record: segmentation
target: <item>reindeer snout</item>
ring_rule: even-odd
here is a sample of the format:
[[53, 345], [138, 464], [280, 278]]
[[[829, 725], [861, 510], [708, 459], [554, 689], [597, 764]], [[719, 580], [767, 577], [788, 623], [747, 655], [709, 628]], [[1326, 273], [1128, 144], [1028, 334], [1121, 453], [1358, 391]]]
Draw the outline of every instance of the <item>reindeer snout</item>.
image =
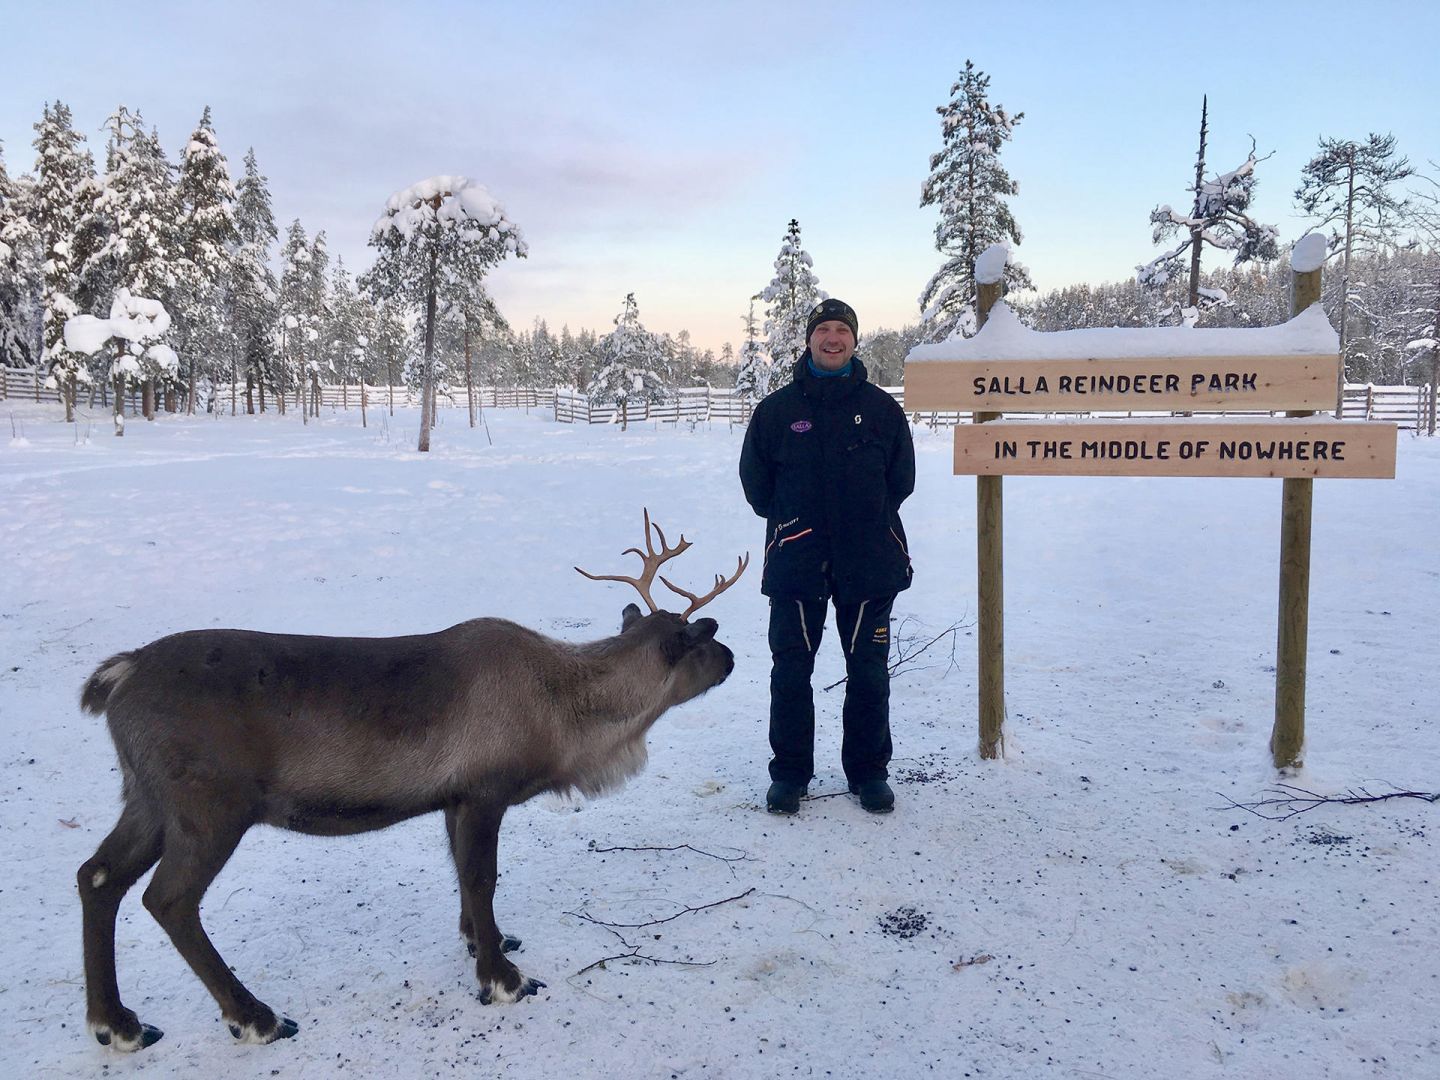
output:
[[721, 645], [724, 652], [725, 663], [724, 672], [720, 680], [721, 683], [733, 672], [735, 664], [733, 652], [728, 647]]

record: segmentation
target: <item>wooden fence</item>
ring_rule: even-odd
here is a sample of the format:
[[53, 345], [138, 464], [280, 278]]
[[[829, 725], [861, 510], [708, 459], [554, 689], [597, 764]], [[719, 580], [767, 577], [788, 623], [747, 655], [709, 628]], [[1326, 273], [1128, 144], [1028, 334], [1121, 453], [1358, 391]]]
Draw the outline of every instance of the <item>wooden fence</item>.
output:
[[[1391, 421], [1403, 430], [1428, 433], [1435, 404], [1430, 386], [1386, 386], [1350, 383], [1345, 389], [1342, 419]], [[732, 389], [701, 387], [679, 389], [670, 399], [656, 403], [635, 402], [627, 407], [625, 422], [700, 423], [715, 422], [744, 425], [754, 405], [738, 397]], [[593, 424], [620, 423], [617, 406], [593, 401], [580, 391], [566, 388], [538, 389], [484, 386], [475, 388], [477, 405], [487, 408], [519, 408], [548, 411], [557, 422]], [[0, 398], [60, 403], [58, 390], [44, 387], [44, 375], [33, 369], [6, 368], [0, 368]], [[333, 408], [359, 408], [360, 386], [321, 385], [322, 405]], [[972, 420], [969, 412], [925, 411], [915, 418], [934, 427], [949, 426]], [[367, 401], [372, 409], [389, 405], [391, 386], [366, 386]], [[464, 388], [455, 388], [439, 397], [441, 406], [468, 407]], [[216, 387], [211, 398], [215, 410], [230, 412], [231, 387]], [[406, 386], [392, 388], [396, 405], [416, 406], [419, 397]], [[111, 389], [102, 382], [95, 387], [95, 403], [108, 409]], [[127, 410], [133, 414], [139, 411], [139, 387], [127, 392]], [[903, 387], [884, 387], [899, 403], [904, 404]], [[236, 394], [239, 409], [244, 409], [244, 390]], [[89, 405], [89, 389], [81, 393], [81, 401]], [[1132, 415], [1096, 412], [1093, 416]], [[1194, 416], [1220, 415], [1198, 410]]]

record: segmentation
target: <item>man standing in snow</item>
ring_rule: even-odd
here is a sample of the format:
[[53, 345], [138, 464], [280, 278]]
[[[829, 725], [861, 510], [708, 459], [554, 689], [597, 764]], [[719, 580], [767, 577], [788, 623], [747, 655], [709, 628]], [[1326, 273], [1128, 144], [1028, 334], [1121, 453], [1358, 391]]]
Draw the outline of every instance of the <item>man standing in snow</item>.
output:
[[829, 298], [812, 309], [807, 322], [807, 347], [793, 368], [793, 382], [766, 397], [756, 408], [746, 434], [738, 471], [748, 503], [768, 522], [762, 592], [770, 598], [769, 641], [772, 657], [769, 733], [772, 750], [767, 808], [772, 813], [795, 814], [814, 774], [814, 709], [811, 676], [824, 627], [827, 603], [833, 601], [848, 677], [843, 707], [842, 765], [850, 788], [868, 812], [887, 813], [895, 801], [887, 780], [892, 747], [889, 725], [889, 621], [894, 596], [910, 585], [912, 573], [899, 507], [915, 486], [914, 447], [905, 414], [892, 397], [868, 381], [866, 368], [855, 355], [859, 321], [850, 305]]

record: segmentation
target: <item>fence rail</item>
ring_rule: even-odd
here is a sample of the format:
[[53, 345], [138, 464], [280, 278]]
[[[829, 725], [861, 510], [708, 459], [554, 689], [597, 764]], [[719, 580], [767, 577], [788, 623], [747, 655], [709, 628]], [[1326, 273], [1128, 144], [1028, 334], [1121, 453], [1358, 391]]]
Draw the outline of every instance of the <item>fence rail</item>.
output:
[[[731, 390], [707, 387], [682, 388], [662, 402], [629, 402], [623, 413], [615, 404], [598, 402], [573, 389], [484, 386], [474, 388], [477, 405], [486, 408], [519, 408], [550, 411], [554, 420], [565, 423], [601, 424], [627, 422], [695, 423], [714, 422], [744, 425], [754, 407]], [[1342, 419], [1389, 420], [1405, 431], [1428, 432], [1436, 402], [1430, 386], [1387, 386], [1349, 383], [1345, 389]], [[0, 367], [0, 399], [60, 403], [59, 390], [46, 386], [43, 371]], [[396, 405], [415, 406], [419, 395], [405, 386], [366, 385], [366, 399], [371, 408], [387, 406], [393, 394]], [[321, 405], [333, 408], [359, 408], [360, 385], [322, 384]], [[916, 420], [937, 427], [971, 421], [971, 413], [962, 411], [926, 411], [915, 414]], [[439, 394], [440, 405], [464, 408], [469, 404], [462, 386]], [[232, 388], [227, 385], [213, 388], [210, 399], [215, 410], [229, 411]], [[96, 400], [108, 407], [111, 388], [102, 383], [93, 388]], [[140, 394], [138, 387], [127, 393], [127, 406], [132, 413], [139, 410]], [[904, 405], [904, 387], [884, 387], [900, 404]], [[244, 390], [235, 392], [240, 408], [244, 408]], [[1093, 417], [1127, 415], [1096, 412]], [[1221, 415], [1198, 410], [1194, 416]], [[90, 389], [82, 391], [82, 399], [89, 400]], [[1261, 410], [1256, 416], [1273, 415]]]

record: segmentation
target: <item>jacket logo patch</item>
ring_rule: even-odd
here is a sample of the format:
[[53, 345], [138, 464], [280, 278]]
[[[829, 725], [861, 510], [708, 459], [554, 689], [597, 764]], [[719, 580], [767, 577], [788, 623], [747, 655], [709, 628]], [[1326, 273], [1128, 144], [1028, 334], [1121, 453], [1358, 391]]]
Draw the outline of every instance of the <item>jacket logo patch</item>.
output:
[[859, 413], [854, 416], [854, 424], [858, 425], [862, 424], [862, 417]]
[[803, 433], [809, 431], [813, 426], [811, 422], [807, 420], [800, 420], [790, 424], [790, 429], [797, 433]]

